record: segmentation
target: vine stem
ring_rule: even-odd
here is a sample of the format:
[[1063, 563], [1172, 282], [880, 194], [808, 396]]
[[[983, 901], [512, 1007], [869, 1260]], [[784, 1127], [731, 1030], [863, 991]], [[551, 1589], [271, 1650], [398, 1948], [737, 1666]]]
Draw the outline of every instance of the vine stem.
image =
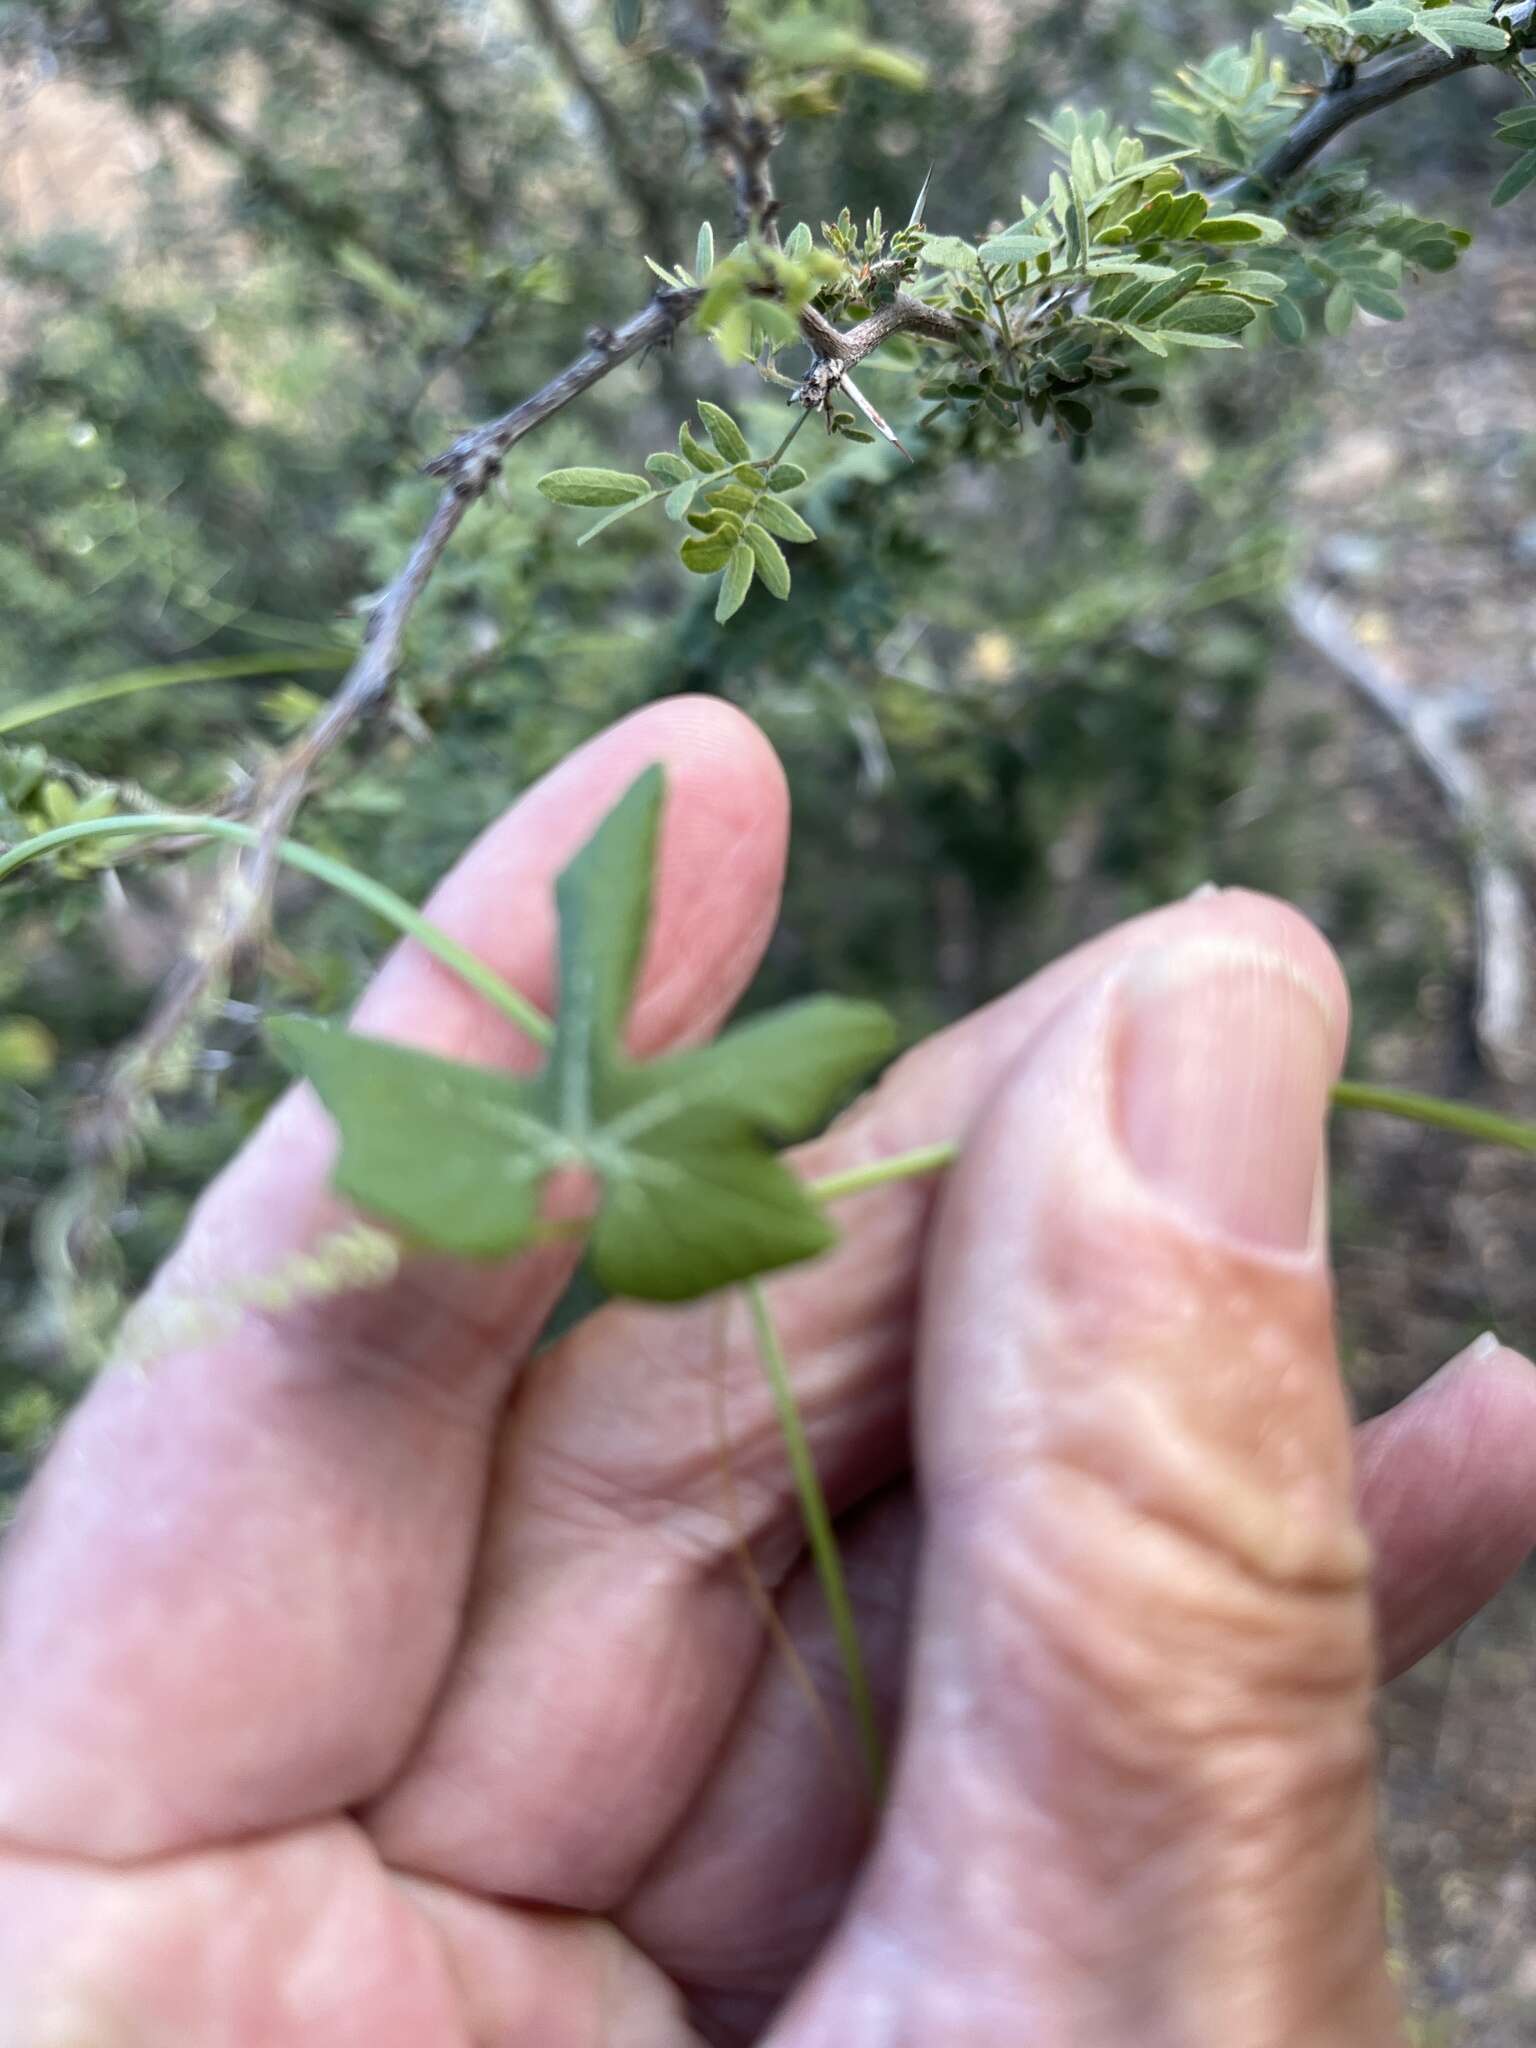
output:
[[867, 1673], [830, 1511], [817, 1473], [776, 1327], [760, 1282], [752, 1280], [743, 1289], [791, 1469], [813, 1563], [829, 1613], [842, 1664], [859, 1746], [875, 1801], [882, 1796], [886, 1773], [886, 1762]]
[[[1340, 1081], [1330, 1095], [1334, 1109], [1380, 1113], [1448, 1131], [1467, 1138], [1536, 1154], [1536, 1126], [1473, 1105], [1357, 1081]], [[955, 1164], [961, 1147], [950, 1141], [916, 1149], [810, 1182], [808, 1191], [820, 1201], [830, 1201], [943, 1171]]]
[[[553, 1031], [549, 1019], [494, 971], [389, 888], [343, 863], [299, 842], [284, 839], [274, 848], [279, 859], [365, 906], [434, 955], [542, 1047], [552, 1043]], [[202, 814], [146, 813], [74, 821], [19, 843], [0, 854], [0, 880], [32, 860], [74, 843], [108, 837], [176, 835], [222, 839], [248, 847], [262, 846], [263, 832], [251, 826]]]
[[942, 1171], [953, 1165], [959, 1156], [960, 1146], [954, 1142], [946, 1142], [879, 1160], [810, 1182], [809, 1191], [819, 1201], [829, 1201], [875, 1189], [885, 1185]]
[[60, 689], [0, 711], [0, 736], [68, 711], [85, 708], [119, 697], [201, 682], [279, 676], [294, 671], [345, 669], [351, 656], [347, 650], [292, 649], [277, 653], [190, 662], [122, 673], [106, 679]]
[[1489, 1142], [1536, 1154], [1536, 1126], [1476, 1106], [1357, 1081], [1341, 1081], [1333, 1090], [1332, 1100], [1336, 1108], [1380, 1113], [1450, 1131], [1469, 1139]]

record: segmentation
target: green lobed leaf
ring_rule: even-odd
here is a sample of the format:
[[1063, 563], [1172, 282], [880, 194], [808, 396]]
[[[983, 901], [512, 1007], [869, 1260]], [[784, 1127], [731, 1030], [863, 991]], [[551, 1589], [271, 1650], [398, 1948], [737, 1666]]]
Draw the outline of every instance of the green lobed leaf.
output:
[[722, 409], [706, 400], [700, 399], [697, 403], [697, 410], [717, 451], [727, 464], [749, 462], [751, 458], [749, 445], [736, 422]]
[[647, 456], [645, 464], [646, 472], [657, 480], [672, 484], [692, 480], [693, 471], [684, 457], [663, 451]]
[[550, 472], [538, 479], [537, 488], [541, 493], [555, 502], [568, 505], [592, 507], [620, 505], [649, 495], [649, 487], [644, 477], [600, 468], [575, 467]]
[[807, 472], [797, 464], [787, 461], [782, 461], [776, 464], [768, 476], [768, 488], [774, 492], [783, 493], [798, 487], [807, 481]]
[[1157, 319], [1188, 296], [1208, 274], [1205, 264], [1197, 262], [1186, 266], [1163, 283], [1153, 286], [1133, 285], [1110, 301], [1104, 309], [1104, 317], [1111, 320], [1134, 319], [1141, 324]]
[[1186, 192], [1175, 199], [1160, 231], [1161, 238], [1169, 240], [1187, 239], [1205, 222], [1209, 213], [1209, 200], [1200, 192]]
[[531, 1078], [460, 1064], [301, 1017], [276, 1020], [268, 1030], [281, 1059], [314, 1086], [341, 1132], [336, 1184], [341, 1192], [424, 1247], [465, 1257], [507, 1257], [536, 1241], [545, 1183], [554, 1171], [580, 1167], [593, 1178], [595, 1207], [584, 1262], [588, 1299], [604, 1294], [665, 1301], [687, 1299], [825, 1250], [835, 1233], [815, 1200], [772, 1147], [810, 1134], [892, 1048], [891, 1021], [875, 1006], [821, 998], [754, 1020], [710, 1045], [641, 1065], [628, 1059], [621, 1040], [649, 935], [654, 860], [663, 798], [662, 770], [653, 767], [633, 785], [558, 879], [560, 1002], [549, 1062]]
[[569, 1135], [586, 1132], [595, 1114], [594, 1093], [600, 1059], [619, 1052], [649, 931], [653, 877], [665, 788], [664, 769], [654, 763], [633, 782], [557, 878], [559, 1016], [545, 1077], [554, 1092], [562, 1126]]
[[714, 266], [715, 256], [714, 234], [712, 224], [706, 219], [700, 224], [696, 244], [694, 277], [702, 283], [707, 280]]
[[1197, 349], [1228, 349], [1239, 348], [1242, 344], [1232, 336], [1196, 330], [1181, 330], [1174, 327], [1161, 330], [1162, 337], [1166, 342]]
[[714, 615], [718, 623], [725, 623], [739, 610], [749, 591], [756, 570], [756, 559], [753, 549], [744, 539], [736, 543], [728, 559], [718, 594]]
[[342, 1143], [332, 1181], [341, 1195], [396, 1226], [419, 1245], [471, 1257], [496, 1257], [527, 1245], [537, 1220], [540, 1185], [562, 1156], [529, 1101], [530, 1085], [525, 1080], [469, 1067], [349, 1032], [339, 1025], [290, 1015], [268, 1023], [267, 1037], [283, 1065], [311, 1083], [341, 1131]]

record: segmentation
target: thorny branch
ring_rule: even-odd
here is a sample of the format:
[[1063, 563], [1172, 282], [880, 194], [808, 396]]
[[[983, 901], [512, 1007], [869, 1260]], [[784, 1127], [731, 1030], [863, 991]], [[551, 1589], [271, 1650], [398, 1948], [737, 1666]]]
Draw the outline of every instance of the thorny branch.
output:
[[155, 1075], [217, 989], [237, 951], [259, 933], [275, 878], [277, 845], [287, 834], [317, 770], [361, 722], [385, 702], [397, 669], [407, 623], [442, 556], [471, 506], [485, 493], [510, 447], [624, 362], [648, 348], [668, 343], [696, 306], [701, 294], [661, 288], [646, 308], [616, 331], [595, 335], [587, 351], [536, 393], [506, 414], [464, 436], [425, 468], [445, 486], [406, 563], [369, 612], [362, 647], [335, 694], [258, 785], [250, 808], [262, 826], [263, 844], [250, 869], [235, 861], [201, 935], [165, 985], [145, 1024], [113, 1064], [106, 1086], [81, 1130], [79, 1149], [92, 1156], [118, 1158], [130, 1146], [146, 1078]]
[[[1287, 185], [1344, 128], [1427, 87], [1491, 61], [1488, 52], [1466, 49], [1448, 54], [1428, 46], [1378, 64], [1355, 67], [1348, 85], [1329, 89], [1308, 107], [1273, 151], [1247, 176], [1233, 181], [1227, 195], [1252, 199], [1268, 196]], [[1520, 0], [1520, 4], [1493, 10], [1519, 46], [1521, 35], [1536, 24], [1536, 0]]]
[[701, 122], [703, 140], [717, 152], [732, 181], [736, 199], [738, 236], [777, 242], [778, 201], [772, 180], [771, 157], [782, 133], [778, 124], [748, 99], [749, 59], [727, 43], [727, 0], [674, 0], [668, 12], [666, 38], [671, 48], [697, 65], [707, 92]]
[[[216, 1000], [232, 961], [263, 927], [274, 877], [276, 843], [285, 836], [319, 766], [389, 697], [411, 614], [469, 509], [487, 490], [509, 448], [626, 362], [673, 339], [701, 302], [702, 291], [664, 288], [618, 329], [596, 332], [581, 355], [528, 399], [499, 418], [466, 433], [425, 468], [445, 486], [405, 565], [372, 606], [361, 651], [333, 698], [258, 784], [252, 810], [263, 828], [263, 846], [251, 869], [233, 862], [201, 936], [167, 984], [140, 1032], [114, 1059], [105, 1089], [78, 1134], [77, 1151], [89, 1191], [78, 1212], [84, 1225], [104, 1231], [103, 1193], [128, 1161], [145, 1110], [197, 1024]], [[666, 31], [673, 48], [696, 64], [706, 86], [702, 133], [731, 174], [741, 234], [776, 242], [778, 208], [770, 169], [779, 126], [747, 99], [748, 62], [725, 41], [727, 0], [672, 0]], [[1431, 50], [1360, 71], [1351, 85], [1314, 102], [1255, 175], [1254, 188], [1267, 194], [1291, 178], [1341, 130], [1359, 118], [1487, 58], [1471, 51], [1449, 58]], [[807, 407], [824, 404], [857, 364], [899, 332], [955, 345], [963, 330], [952, 316], [904, 292], [893, 300], [844, 332], [809, 307], [800, 321], [815, 360], [797, 395]], [[269, 188], [282, 176], [248, 140], [203, 105], [179, 102], [180, 111]], [[1536, 0], [1524, 0], [1503, 17], [1518, 31], [1536, 21]], [[107, 0], [106, 18], [122, 33], [122, 18]]]

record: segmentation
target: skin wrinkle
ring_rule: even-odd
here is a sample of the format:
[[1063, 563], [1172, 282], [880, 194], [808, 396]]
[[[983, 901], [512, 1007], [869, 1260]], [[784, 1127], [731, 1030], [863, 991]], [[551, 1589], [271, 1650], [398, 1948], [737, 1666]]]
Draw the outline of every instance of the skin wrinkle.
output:
[[[1141, 1848], [1162, 1838], [1215, 1842], [1231, 1827], [1226, 1860], [1275, 1878], [1291, 1911], [1251, 1971], [1273, 1983], [1276, 1958], [1316, 1929], [1283, 1887], [1286, 1860], [1329, 1815], [1358, 1818], [1370, 1777], [1365, 1705], [1371, 1675], [1363, 1545], [1352, 1537], [1343, 1409], [1318, 1367], [1289, 1384], [1273, 1371], [1284, 1351], [1329, 1356], [1320, 1247], [1270, 1257], [1203, 1231], [1129, 1170], [1111, 1119], [1120, 976], [1069, 1013], [1036, 1048], [1017, 1102], [987, 1120], [948, 1193], [930, 1263], [945, 1283], [925, 1344], [920, 1420], [935, 1527], [921, 1608], [930, 1636], [915, 1680], [913, 1749], [899, 1776], [887, 1839], [909, 1855], [925, 1808], [940, 1803], [939, 1839], [965, 1839], [964, 1862], [908, 1885], [882, 1858], [871, 1883], [890, 1927], [910, 1930], [935, 1905], [940, 1980], [968, 1984], [972, 1958], [997, 1957], [1004, 1984], [1063, 1982], [1058, 1936], [1099, 1918], [1103, 1953], [1122, 1986], [1136, 1982], [1116, 1902]], [[975, 2000], [962, 1991], [947, 2015], [922, 2002], [890, 2040], [978, 2041]], [[1105, 2000], [1102, 1975], [1077, 1969], [1056, 2038]], [[1182, 2034], [1143, 1974], [1145, 2039], [1215, 2039], [1209, 2026]], [[1019, 1928], [1016, 1901], [1060, 1842], [1055, 1906], [1041, 1896]], [[1162, 1902], [1160, 1967], [1200, 1977]], [[1152, 1444], [1119, 1398], [1137, 1388], [1157, 1427]], [[1278, 1431], [1258, 1417], [1277, 1393], [1296, 1409], [1293, 1425]], [[827, 1970], [842, 2008], [859, 1971], [839, 1972], [836, 1946]], [[1191, 1516], [1189, 1449], [1212, 1499]], [[934, 1608], [941, 1585], [973, 1589], [962, 1609]], [[1213, 1387], [1201, 1367], [1226, 1353], [1238, 1370]], [[1325, 1464], [1317, 1480], [1294, 1469], [1297, 1443]], [[797, 2048], [820, 2041], [815, 2025], [783, 2034]], [[1021, 1174], [1013, 1162], [1024, 1129], [1035, 1134]], [[1009, 1230], [988, 1228], [1009, 1188]], [[1267, 1805], [1254, 1782], [1261, 1769], [1281, 1800]], [[950, 1390], [963, 1372], [968, 1404], [956, 1414]], [[1307, 1661], [1317, 1664], [1298, 1693], [1286, 1681]], [[986, 1791], [1011, 1786], [999, 1811]], [[1368, 1853], [1351, 1880], [1369, 1879]]]
[[[1146, 1759], [1150, 1775], [1222, 1738], [1262, 1733], [1279, 1718], [1307, 1720], [1321, 1702], [1364, 1702], [1372, 1684], [1361, 1593], [1341, 1589], [1277, 1592], [1220, 1557], [1161, 1525], [1151, 1528], [1101, 1483], [1052, 1470], [1050, 1488], [1030, 1526], [1036, 1539], [1030, 1552], [997, 1561], [1004, 1572], [992, 1589], [991, 1653], [970, 1687], [975, 1718], [988, 1722], [993, 1700], [1006, 1701], [1010, 1666], [1034, 1661], [1073, 1685], [1066, 1704], [1041, 1696], [1069, 1732], [1080, 1735], [1079, 1715], [1112, 1736], [1131, 1730], [1122, 1758], [1134, 1770]], [[1108, 1620], [1100, 1629], [1083, 1628], [1083, 1616], [1100, 1612]]]
[[[693, 1569], [713, 1571], [734, 1551], [736, 1539], [719, 1506], [719, 1454], [706, 1407], [697, 1408], [700, 1433], [670, 1432], [680, 1451], [665, 1466], [650, 1462], [643, 1476], [624, 1470], [606, 1471], [592, 1456], [570, 1465], [544, 1440], [532, 1447], [524, 1501], [536, 1516], [577, 1531], [650, 1528]], [[857, 1435], [863, 1447], [890, 1445], [874, 1463], [893, 1472], [905, 1447], [906, 1391], [896, 1367], [910, 1349], [913, 1302], [909, 1293], [874, 1327], [854, 1311], [843, 1324], [820, 1316], [812, 1329], [786, 1319], [785, 1342], [795, 1361], [797, 1399], [814, 1451], [829, 1433]], [[733, 1381], [732, 1463], [748, 1513], [744, 1524], [754, 1543], [771, 1544], [786, 1570], [803, 1543], [796, 1497], [771, 1402], [750, 1339], [737, 1332], [727, 1345], [723, 1368]], [[717, 1369], [710, 1318], [691, 1317], [681, 1332], [672, 1328], [664, 1359], [651, 1351], [648, 1331], [665, 1329], [663, 1319], [627, 1310], [628, 1338], [635, 1358], [705, 1391]], [[557, 1352], [540, 1369], [557, 1376], [562, 1364]], [[834, 1460], [828, 1462], [833, 1497], [840, 1498]], [[598, 1507], [596, 1523], [583, 1520], [582, 1508]], [[637, 1385], [652, 1382], [648, 1371], [634, 1374]]]

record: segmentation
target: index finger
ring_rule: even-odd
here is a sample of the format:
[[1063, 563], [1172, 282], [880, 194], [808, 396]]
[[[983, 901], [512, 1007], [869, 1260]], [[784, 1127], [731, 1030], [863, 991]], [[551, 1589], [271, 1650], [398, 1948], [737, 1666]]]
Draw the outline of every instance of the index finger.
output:
[[[109, 1371], [73, 1417], [25, 1501], [0, 1561], [0, 1833], [15, 1843], [108, 1858], [146, 1856], [306, 1818], [365, 1798], [397, 1769], [437, 1687], [454, 1640], [476, 1538], [494, 1425], [520, 1362], [569, 1271], [568, 1255], [549, 1252], [492, 1267], [410, 1258], [387, 1288], [272, 1317], [246, 1315], [236, 1335], [161, 1358], [148, 1375]], [[537, 1003], [551, 999], [554, 876], [621, 792], [652, 761], [669, 770], [652, 938], [629, 1038], [641, 1054], [709, 1033], [736, 1002], [776, 918], [787, 825], [784, 781], [769, 745], [745, 719], [716, 700], [677, 698], [637, 714], [574, 755], [487, 832], [431, 900], [430, 915]], [[294, 1090], [201, 1204], [157, 1291], [216, 1303], [238, 1282], [322, 1241], [344, 1215], [326, 1191], [333, 1134], [307, 1090]], [[479, 1063], [526, 1064], [534, 1055], [510, 1023], [409, 943], [390, 958], [357, 1013], [368, 1031]]]

